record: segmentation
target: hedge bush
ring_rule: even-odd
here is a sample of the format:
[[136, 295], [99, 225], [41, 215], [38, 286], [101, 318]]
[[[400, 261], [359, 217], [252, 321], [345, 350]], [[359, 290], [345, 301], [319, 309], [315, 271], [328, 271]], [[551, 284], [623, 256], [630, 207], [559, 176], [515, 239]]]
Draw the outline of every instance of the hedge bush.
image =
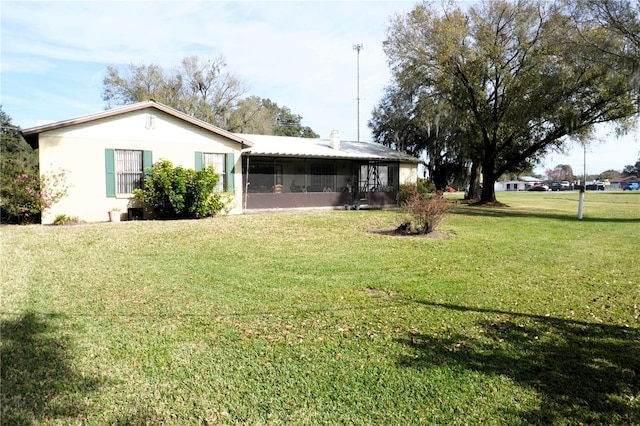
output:
[[134, 190], [134, 195], [136, 199], [148, 205], [162, 218], [201, 218], [211, 216], [221, 211], [224, 207], [219, 193], [214, 192], [215, 188], [219, 181], [219, 177], [211, 166], [196, 171], [180, 166], [174, 167], [170, 161], [162, 160], [154, 164], [153, 168], [147, 171], [144, 181], [144, 188]]

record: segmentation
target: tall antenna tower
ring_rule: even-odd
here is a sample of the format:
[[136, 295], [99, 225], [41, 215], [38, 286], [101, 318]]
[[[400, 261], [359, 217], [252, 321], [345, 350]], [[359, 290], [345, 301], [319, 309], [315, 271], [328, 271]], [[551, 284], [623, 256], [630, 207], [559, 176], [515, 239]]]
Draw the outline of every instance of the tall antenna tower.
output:
[[360, 77], [359, 68], [360, 70], [359, 59], [360, 51], [363, 50], [363, 43], [353, 44], [353, 48], [357, 53], [357, 141], [360, 142], [360, 82], [359, 84]]

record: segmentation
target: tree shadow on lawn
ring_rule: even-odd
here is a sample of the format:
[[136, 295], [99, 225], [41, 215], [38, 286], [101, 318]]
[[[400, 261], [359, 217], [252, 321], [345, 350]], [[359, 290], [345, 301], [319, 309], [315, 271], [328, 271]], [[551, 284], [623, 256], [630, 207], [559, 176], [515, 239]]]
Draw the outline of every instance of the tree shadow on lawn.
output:
[[522, 386], [534, 389], [542, 398], [539, 408], [517, 414], [530, 424], [640, 424], [640, 329], [634, 328], [559, 319], [550, 317], [421, 301], [415, 302], [437, 308], [489, 314], [476, 324], [482, 330], [480, 337], [456, 333], [411, 334], [401, 342], [417, 350], [417, 359], [408, 356], [401, 359], [400, 364], [409, 367], [448, 365], [489, 374], [508, 377]]
[[601, 217], [590, 216], [587, 210], [584, 215], [582, 220], [577, 218], [577, 203], [576, 206], [576, 214], [569, 214], [565, 212], [559, 212], [527, 211], [512, 209], [507, 206], [503, 207], [471, 206], [459, 207], [451, 211], [455, 215], [466, 216], [504, 217], [525, 218], [534, 218], [549, 219], [573, 222], [601, 222], [624, 223], [636, 223], [640, 224], [640, 216], [636, 218], [623, 218]]
[[0, 349], [0, 360], [1, 364], [0, 379], [1, 424], [10, 425], [25, 425], [43, 422], [57, 422], [74, 419], [78, 421], [85, 416], [82, 407], [87, 393], [97, 388], [99, 379], [83, 377], [70, 363], [69, 356], [70, 340], [59, 335], [55, 322], [62, 317], [58, 315], [38, 315], [32, 312], [27, 312], [17, 317], [5, 318], [0, 322], [0, 335], [2, 342]]

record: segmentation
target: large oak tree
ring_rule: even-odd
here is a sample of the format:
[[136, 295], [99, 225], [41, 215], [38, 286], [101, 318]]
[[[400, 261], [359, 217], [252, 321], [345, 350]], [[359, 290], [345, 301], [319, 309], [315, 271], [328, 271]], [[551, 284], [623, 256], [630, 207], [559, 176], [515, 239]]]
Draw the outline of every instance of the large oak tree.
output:
[[109, 107], [116, 105], [124, 105], [153, 99], [187, 114], [225, 129], [232, 111], [237, 102], [245, 92], [244, 84], [238, 76], [226, 70], [227, 66], [224, 58], [220, 56], [212, 60], [204, 61], [195, 56], [184, 58], [180, 65], [171, 70], [166, 70], [157, 64], [139, 65], [130, 64], [123, 72], [114, 66], [109, 66], [103, 82], [103, 98]]
[[224, 57], [220, 56], [211, 60], [203, 61], [195, 55], [183, 59], [179, 66], [169, 70], [155, 64], [129, 65], [122, 70], [114, 66], [109, 66], [103, 82], [103, 98], [107, 103], [107, 108], [117, 105], [123, 105], [153, 99], [189, 115], [233, 132], [305, 137], [319, 137], [312, 129], [301, 124], [302, 116], [293, 113], [287, 106], [278, 106], [275, 102], [255, 96], [244, 98], [245, 84], [237, 75], [228, 71]]
[[[616, 54], [628, 50], [629, 39], [592, 19], [580, 19], [591, 13], [588, 8], [579, 9], [568, 3], [522, 1], [512, 2], [496, 0], [475, 5], [464, 10], [452, 3], [439, 9], [426, 2], [418, 5], [406, 15], [396, 17], [392, 22], [384, 46], [394, 78], [394, 83], [405, 91], [436, 99], [431, 102], [443, 111], [452, 111], [465, 119], [456, 121], [466, 126], [465, 152], [481, 165], [483, 180], [481, 202], [495, 202], [494, 182], [503, 174], [514, 172], [564, 144], [568, 137], [585, 138], [598, 123], [626, 120], [637, 111], [634, 99], [633, 69]], [[434, 118], [430, 126], [438, 125]]]
[[425, 165], [430, 178], [436, 189], [443, 190], [448, 186], [460, 186], [469, 178], [467, 165], [471, 157], [465, 150], [464, 141], [473, 135], [468, 134], [463, 115], [455, 113], [448, 105], [442, 105], [437, 97], [425, 96], [405, 90], [396, 84], [386, 88], [383, 98], [373, 111], [371, 119], [368, 124], [372, 131], [373, 140], [384, 145], [425, 159]]

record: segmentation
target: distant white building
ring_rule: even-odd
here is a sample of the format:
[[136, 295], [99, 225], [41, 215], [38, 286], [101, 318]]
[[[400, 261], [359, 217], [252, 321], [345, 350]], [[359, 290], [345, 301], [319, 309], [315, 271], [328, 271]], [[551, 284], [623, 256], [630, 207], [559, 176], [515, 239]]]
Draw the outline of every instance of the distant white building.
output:
[[505, 191], [525, 191], [527, 190], [537, 183], [541, 183], [540, 179], [534, 177], [524, 176], [519, 178], [516, 180], [511, 180], [499, 182], [495, 182], [494, 188], [496, 192]]

